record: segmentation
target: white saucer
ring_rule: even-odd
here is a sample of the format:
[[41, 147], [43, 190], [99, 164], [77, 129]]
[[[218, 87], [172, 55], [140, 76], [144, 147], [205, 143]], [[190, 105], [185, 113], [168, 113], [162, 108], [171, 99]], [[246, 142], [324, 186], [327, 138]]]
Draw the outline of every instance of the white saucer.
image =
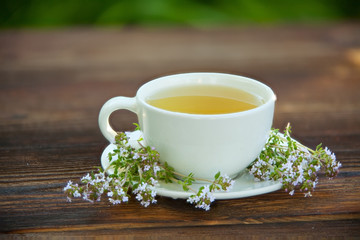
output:
[[[245, 171], [234, 179], [235, 183], [231, 190], [227, 192], [216, 192], [212, 194], [217, 200], [226, 199], [234, 199], [248, 197], [252, 196], [259, 195], [271, 192], [281, 189], [282, 185], [281, 183], [272, 181], [256, 181], [252, 175], [246, 171]], [[158, 195], [173, 198], [175, 199], [180, 198], [185, 199], [192, 195], [192, 192], [185, 192], [179, 184], [173, 183], [168, 183], [160, 182], [156, 189]], [[101, 164], [103, 169], [106, 169], [109, 165], [108, 153], [113, 151], [117, 146], [113, 144], [111, 144], [106, 147], [101, 156]], [[196, 190], [204, 184], [193, 184], [191, 187]], [[109, 173], [113, 173], [111, 168], [106, 171]]]

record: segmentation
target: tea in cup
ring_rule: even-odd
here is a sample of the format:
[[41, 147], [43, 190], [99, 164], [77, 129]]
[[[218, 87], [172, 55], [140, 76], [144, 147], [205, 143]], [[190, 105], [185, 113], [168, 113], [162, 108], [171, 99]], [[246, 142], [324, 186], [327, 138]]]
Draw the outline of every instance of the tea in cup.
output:
[[103, 106], [99, 115], [99, 124], [101, 132], [111, 143], [115, 142], [116, 133], [110, 125], [109, 118], [112, 112], [121, 109], [126, 109], [136, 113], [145, 143], [155, 148], [160, 154], [160, 161], [166, 162], [178, 172], [184, 175], [191, 173], [197, 178], [212, 179], [217, 172], [234, 177], [247, 167], [259, 155], [265, 144], [271, 129], [273, 118], [276, 96], [270, 88], [261, 82], [241, 76], [221, 73], [185, 73], [163, 77], [150, 81], [139, 88], [135, 97], [131, 98], [125, 97], [115, 97], [107, 101]]

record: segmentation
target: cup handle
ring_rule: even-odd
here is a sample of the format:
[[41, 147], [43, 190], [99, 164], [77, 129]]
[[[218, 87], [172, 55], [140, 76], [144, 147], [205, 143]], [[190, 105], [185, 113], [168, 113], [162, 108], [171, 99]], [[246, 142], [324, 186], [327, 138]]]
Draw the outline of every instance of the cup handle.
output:
[[102, 106], [102, 107], [100, 111], [98, 121], [100, 129], [103, 135], [109, 142], [114, 143], [115, 143], [115, 137], [117, 134], [115, 130], [111, 127], [109, 121], [110, 114], [117, 110], [124, 109], [137, 113], [136, 97], [131, 98], [127, 97], [115, 97], [110, 99]]

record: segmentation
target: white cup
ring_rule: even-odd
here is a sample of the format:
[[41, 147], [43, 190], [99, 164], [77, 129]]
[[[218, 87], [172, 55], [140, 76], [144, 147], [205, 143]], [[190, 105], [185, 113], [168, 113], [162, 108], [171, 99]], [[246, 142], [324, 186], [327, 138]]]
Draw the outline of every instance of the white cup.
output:
[[[107, 101], [103, 106], [99, 115], [99, 124], [101, 132], [107, 140], [114, 144], [116, 133], [109, 124], [109, 118], [112, 112], [121, 109], [127, 109], [137, 114], [145, 142], [149, 145], [155, 147], [160, 154], [160, 160], [166, 162], [178, 172], [185, 175], [192, 173], [198, 178], [212, 179], [218, 171], [229, 176], [234, 177], [247, 167], [260, 153], [266, 142], [272, 125], [276, 96], [269, 87], [255, 80], [241, 76], [219, 73], [187, 73], [162, 77], [151, 81], [139, 88], [135, 97], [131, 98], [125, 97], [115, 97]], [[263, 103], [254, 109], [233, 113], [208, 115], [173, 112], [161, 109], [148, 104], [147, 100], [158, 93], [177, 87], [193, 86], [199, 86], [204, 85], [223, 86], [241, 90], [250, 93], [260, 99]]]

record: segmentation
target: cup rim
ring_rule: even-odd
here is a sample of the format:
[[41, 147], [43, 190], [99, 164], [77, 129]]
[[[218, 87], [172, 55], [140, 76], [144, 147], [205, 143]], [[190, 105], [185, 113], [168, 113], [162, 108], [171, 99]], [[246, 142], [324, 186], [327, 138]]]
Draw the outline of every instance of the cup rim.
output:
[[[239, 116], [246, 115], [260, 111], [272, 104], [278, 99], [275, 94], [271, 88], [265, 84], [257, 80], [247, 77], [239, 75], [223, 73], [211, 72], [192, 72], [190, 73], [184, 73], [169, 75], [157, 78], [150, 81], [141, 86], [137, 92], [136, 98], [141, 104], [147, 108], [160, 113], [179, 117], [196, 118], [229, 118]], [[171, 111], [159, 108], [151, 105], [147, 103], [143, 94], [144, 89], [145, 89], [156, 82], [167, 79], [177, 77], [188, 76], [190, 75], [197, 75], [206, 76], [204, 75], [212, 76], [210, 75], [233, 77], [252, 82], [261, 86], [269, 92], [271, 96], [265, 103], [260, 105], [255, 108], [243, 111], [231, 113], [211, 114], [198, 114], [178, 112]]]

